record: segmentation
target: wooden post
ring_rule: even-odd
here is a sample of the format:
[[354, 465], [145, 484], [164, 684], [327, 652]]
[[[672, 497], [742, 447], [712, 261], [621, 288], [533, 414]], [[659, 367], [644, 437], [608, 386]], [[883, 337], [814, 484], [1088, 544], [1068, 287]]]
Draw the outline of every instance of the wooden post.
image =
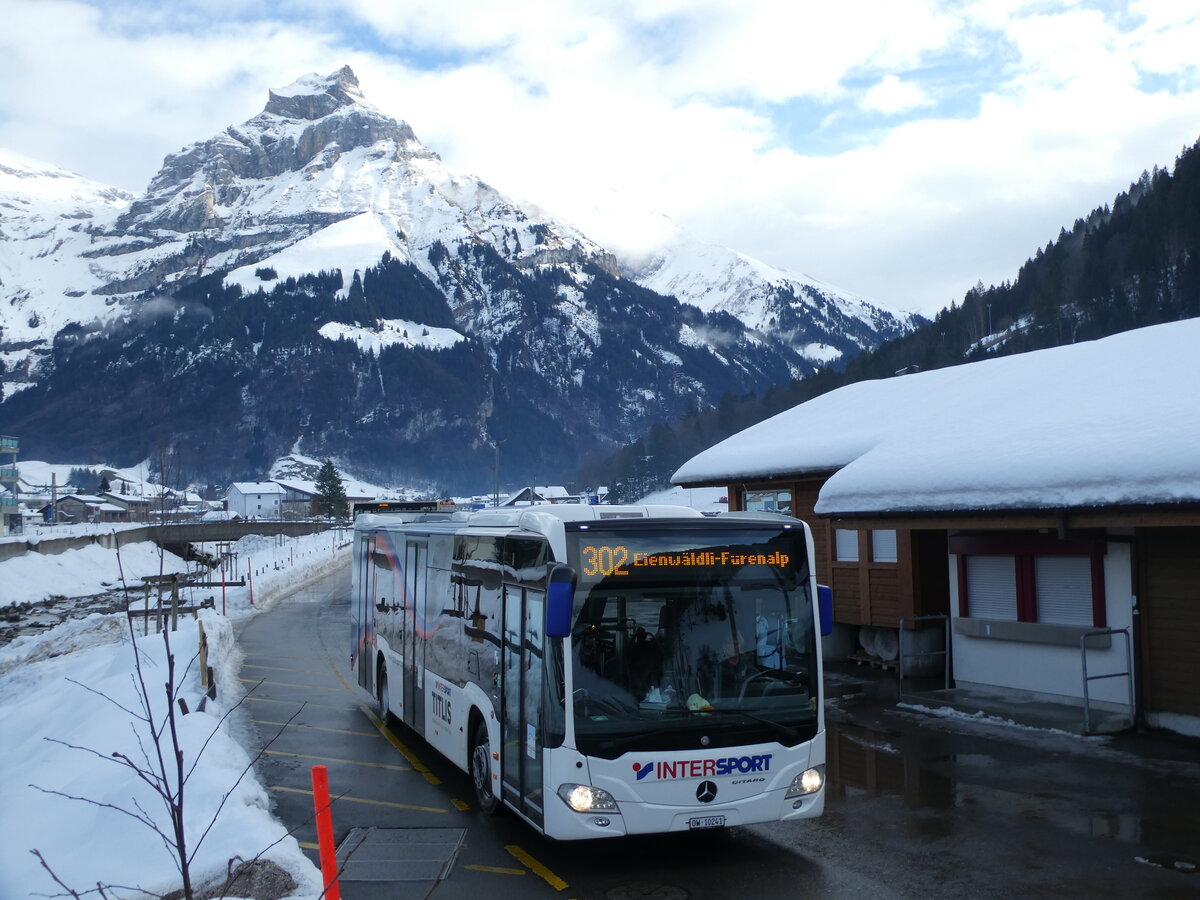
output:
[[203, 623], [198, 623], [199, 639], [199, 670], [201, 686], [207, 688], [209, 684], [209, 671], [207, 663], [207, 641]]

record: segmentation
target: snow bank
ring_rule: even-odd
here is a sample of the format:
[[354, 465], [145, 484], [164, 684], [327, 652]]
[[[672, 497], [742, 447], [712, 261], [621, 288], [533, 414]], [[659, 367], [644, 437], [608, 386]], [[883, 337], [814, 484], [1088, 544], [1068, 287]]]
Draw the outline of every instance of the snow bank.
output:
[[119, 552], [97, 544], [57, 554], [26, 553], [0, 563], [0, 606], [42, 601], [55, 597], [85, 597], [128, 586], [132, 590], [141, 588], [143, 576], [180, 573], [187, 571], [186, 563], [179, 556], [161, 551], [154, 543], [147, 541], [121, 546]]
[[[154, 822], [162, 833], [171, 829], [161, 798], [111, 754], [120, 753], [140, 762], [154, 746], [132, 713], [144, 709], [134, 676], [136, 651], [141, 657], [150, 711], [160, 722], [168, 705], [162, 687], [168, 675], [163, 635], [134, 636], [123, 616], [94, 614], [35, 636], [22, 636], [0, 650], [0, 734], [5, 735], [0, 792], [0, 898], [52, 895], [59, 891], [31, 851], [37, 848], [63, 881], [79, 892], [94, 889], [97, 882], [116, 885], [109, 897], [130, 898], [162, 894], [180, 887], [174, 860], [154, 831], [122, 809]], [[288, 540], [251, 535], [235, 544], [240, 569], [253, 583], [225, 590], [228, 617], [220, 614], [220, 588], [186, 588], [182, 600], [190, 604], [212, 595], [218, 609], [202, 611], [199, 621], [185, 616], [170, 638], [179, 692], [191, 712], [176, 719], [187, 772], [185, 806], [194, 884], [224, 876], [230, 858], [249, 859], [260, 852], [292, 874], [298, 885], [295, 898], [315, 899], [321, 892], [319, 872], [270, 813], [268, 793], [252, 772], [246, 772], [251, 757], [235, 738], [232, 718], [223, 718], [242, 694], [238, 677], [242, 658], [234, 637], [233, 620], [268, 608], [308, 580], [348, 564], [350, 532], [346, 529]], [[201, 624], [206, 634], [218, 699], [205, 699], [197, 657]], [[65, 557], [82, 569], [106, 564], [78, 552], [53, 556], [30, 553], [23, 556], [47, 570]]]
[[[161, 686], [167, 678], [166, 649], [162, 635], [133, 638], [127, 630], [115, 644], [108, 633], [102, 643], [36, 661], [25, 646], [25, 662], [0, 677], [0, 729], [6, 736], [6, 777], [0, 784], [0, 810], [7, 838], [0, 846], [0, 896], [14, 897], [53, 892], [54, 887], [30, 850], [38, 849], [61, 880], [82, 892], [99, 882], [163, 894], [179, 886], [176, 863], [153, 830], [134, 816], [153, 820], [161, 832], [171, 831], [166, 809], [158, 796], [113, 756], [120, 753], [144, 766], [145, 750], [151, 748], [146, 727], [125, 711], [144, 709], [133, 671], [137, 649], [148, 688], [145, 697], [156, 723], [163, 722], [167, 702]], [[236, 698], [236, 656], [228, 652], [233, 637], [229, 621], [209, 612], [203, 621], [212, 642], [221, 648], [218, 701], [200, 710], [202, 694], [196, 661], [200, 624], [188, 618], [169, 636], [181, 695], [192, 712], [176, 719], [187, 775], [184, 794], [185, 818], [195, 856], [191, 869], [196, 882], [222, 875], [231, 856], [249, 857], [260, 850], [299, 879], [305, 897], [319, 894], [316, 872], [296, 843], [270, 815], [268, 794], [252, 774], [243, 775], [251, 760], [222, 721], [226, 698]], [[40, 644], [56, 642], [62, 629], [87, 632], [71, 623], [42, 637]], [[111, 896], [134, 896], [134, 890], [111, 891]], [[200, 837], [213, 820], [216, 824], [205, 838]], [[0, 657], [10, 657], [11, 645]]]

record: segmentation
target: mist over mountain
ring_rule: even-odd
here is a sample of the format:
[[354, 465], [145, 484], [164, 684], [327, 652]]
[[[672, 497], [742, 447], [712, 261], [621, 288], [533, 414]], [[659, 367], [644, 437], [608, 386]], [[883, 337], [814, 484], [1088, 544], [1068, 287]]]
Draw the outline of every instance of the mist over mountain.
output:
[[[673, 422], [660, 422], [613, 454], [598, 454], [577, 473], [577, 479], [604, 482], [614, 487], [614, 496], [635, 496], [668, 484], [671, 476], [686, 460], [736, 432], [826, 392], [857, 381], [884, 378], [1099, 338], [1136, 328], [1200, 316], [1200, 144], [1182, 150], [1171, 171], [1157, 167], [1144, 173], [1112, 201], [1062, 227], [1057, 237], [1035, 251], [1011, 281], [985, 287], [981, 282], [931, 321], [811, 377], [744, 396], [726, 395], [716, 406]], [[1114, 377], [1136, 376], [1139, 360], [1113, 360]]]
[[724, 394], [766, 391], [911, 330], [918, 321], [821, 282], [783, 272], [731, 250], [699, 244], [682, 234], [632, 260], [612, 253], [566, 223], [517, 205], [482, 180], [450, 170], [407, 126], [368, 103], [349, 67], [325, 77], [310, 75], [271, 93], [261, 114], [168, 156], [143, 195], [135, 198], [48, 166], [0, 153], [0, 431], [20, 435], [23, 456], [142, 460], [168, 447], [177, 464], [201, 481], [254, 477], [292, 450], [338, 462], [375, 481], [481, 491], [490, 488], [497, 444], [505, 483], [556, 480], [586, 457], [633, 439], [653, 423], [714, 406]]

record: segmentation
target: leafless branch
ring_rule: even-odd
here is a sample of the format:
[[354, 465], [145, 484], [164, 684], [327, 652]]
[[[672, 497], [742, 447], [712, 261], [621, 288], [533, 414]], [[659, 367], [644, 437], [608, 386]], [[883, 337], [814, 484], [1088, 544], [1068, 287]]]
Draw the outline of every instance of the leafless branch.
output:
[[306, 704], [304, 702], [280, 728], [276, 733], [254, 756], [239, 774], [233, 785], [224, 793], [218, 805], [207, 826], [196, 843], [192, 851], [192, 859], [210, 831], [215, 825], [221, 811], [240, 783], [262, 757], [265, 751], [279, 738], [283, 731], [303, 710]]
[[[262, 685], [264, 678], [260, 680], [248, 690], [222, 715], [197, 753], [192, 765], [187, 774], [187, 778], [190, 778], [192, 773], [210, 742], [219, 731], [221, 727], [234, 712], [242, 707], [249, 694]], [[295, 714], [285, 724], [285, 728], [303, 709], [305, 704], [302, 704]], [[270, 746], [279, 736], [278, 732], [266, 746]]]
[[144, 717], [123, 705], [107, 694], [71, 678], [67, 677], [65, 680], [82, 688], [86, 691], [100, 697], [127, 714], [132, 717], [144, 721]]
[[30, 784], [28, 786], [44, 793], [90, 804], [97, 807], [110, 809], [132, 818], [153, 829], [158, 828], [153, 821], [129, 810], [113, 804], [100, 802], [90, 798], [73, 795], [67, 793]]

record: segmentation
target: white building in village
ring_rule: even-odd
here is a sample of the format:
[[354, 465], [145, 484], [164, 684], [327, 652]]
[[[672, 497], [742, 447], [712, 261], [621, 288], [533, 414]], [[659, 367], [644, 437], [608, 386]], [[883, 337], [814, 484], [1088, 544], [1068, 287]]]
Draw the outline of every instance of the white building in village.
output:
[[239, 515], [244, 519], [279, 519], [282, 515], [282, 505], [286, 492], [282, 485], [269, 481], [232, 483], [227, 490], [226, 499], [228, 511]]
[[928, 372], [846, 385], [747, 429], [687, 461], [672, 478], [679, 486], [726, 486], [731, 509], [774, 509], [806, 519], [814, 531], [818, 579], [834, 588], [835, 620], [854, 644], [896, 647], [899, 628], [921, 628], [916, 618], [941, 615], [949, 618], [954, 679], [963, 686], [1077, 703], [1084, 697], [1083, 640], [1089, 675], [1127, 671], [1126, 641], [1132, 656], [1132, 676], [1089, 681], [1087, 693], [1115, 709], [1125, 705], [1131, 683], [1139, 722], [1200, 737], [1200, 475], [1200, 318], [1134, 330], [1099, 340]]

